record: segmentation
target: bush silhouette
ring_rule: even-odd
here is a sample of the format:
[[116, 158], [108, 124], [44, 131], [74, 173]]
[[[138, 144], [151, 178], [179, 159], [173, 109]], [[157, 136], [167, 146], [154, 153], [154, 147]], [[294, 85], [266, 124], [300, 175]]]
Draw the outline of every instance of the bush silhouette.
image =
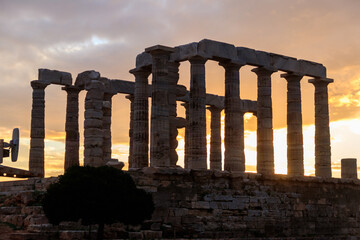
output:
[[134, 225], [142, 223], [146, 219], [150, 219], [154, 208], [152, 196], [141, 189], [137, 189], [135, 184], [130, 175], [120, 170], [106, 166], [97, 168], [88, 166], [84, 167], [75, 166], [68, 169], [64, 175], [60, 176], [58, 182], [49, 186], [43, 200], [43, 205], [44, 211], [51, 224], [58, 224], [62, 221], [76, 221], [80, 220], [83, 225], [99, 224], [98, 235], [98, 239], [102, 239], [104, 224], [109, 224], [117, 222]]

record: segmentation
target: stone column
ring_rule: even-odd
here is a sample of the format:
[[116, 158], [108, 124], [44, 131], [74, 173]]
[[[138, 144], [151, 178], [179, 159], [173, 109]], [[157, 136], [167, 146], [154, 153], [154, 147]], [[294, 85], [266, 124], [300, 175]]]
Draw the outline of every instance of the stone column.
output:
[[244, 137], [244, 125], [243, 114], [241, 111], [240, 92], [239, 71], [242, 64], [234, 62], [225, 62], [219, 64], [225, 68], [225, 140], [225, 150], [224, 169], [228, 171], [239, 171], [244, 172], [245, 170]]
[[256, 73], [258, 77], [258, 86], [257, 109], [257, 172], [265, 175], [269, 175], [274, 174], [274, 156], [273, 133], [272, 110], [271, 85], [271, 74], [276, 70], [268, 67], [261, 67], [251, 70]]
[[300, 82], [303, 77], [303, 75], [292, 73], [281, 74], [281, 76], [287, 80], [287, 174], [290, 176], [304, 176], [304, 161], [303, 144], [302, 121], [301, 96], [301, 91]]
[[211, 106], [207, 108], [211, 113], [211, 129], [210, 150], [210, 169], [215, 170], [222, 170], [222, 164], [221, 159], [222, 161], [221, 140], [221, 113], [222, 109], [212, 106]]
[[184, 106], [185, 110], [186, 120], [187, 124], [185, 128], [184, 145], [184, 167], [185, 169], [189, 169], [189, 103], [183, 103], [180, 105]]
[[112, 97], [116, 94], [114, 93], [104, 93], [103, 116], [103, 137], [104, 135], [103, 142], [103, 153], [104, 161], [107, 162], [111, 160], [111, 156], [112, 152], [111, 148], [112, 146], [111, 124], [112, 110]]
[[45, 89], [49, 84], [41, 82], [36, 80], [31, 82], [31, 86], [33, 89], [33, 96], [32, 94], [33, 99], [31, 117], [30, 147], [29, 160], [29, 171], [34, 174], [40, 177], [44, 177], [44, 149], [45, 127], [45, 120], [44, 122], [45, 114]]
[[353, 179], [357, 179], [357, 159], [355, 158], [343, 158], [345, 159], [341, 159], [341, 178]]
[[129, 153], [128, 160], [129, 168], [133, 168], [140, 167], [136, 165], [138, 164], [134, 164], [133, 157], [133, 152], [134, 154], [133, 147], [133, 136], [134, 118], [134, 95], [131, 94], [126, 96], [127, 99], [130, 100], [130, 118], [129, 137]]
[[106, 163], [104, 159], [103, 148], [104, 135], [103, 126], [103, 110], [104, 88], [104, 83], [100, 81], [96, 80], [92, 80], [86, 90], [88, 91], [86, 95], [85, 102], [85, 109], [84, 132], [84, 166], [93, 166], [95, 167], [104, 166]]
[[169, 140], [170, 140], [169, 144], [169, 148], [170, 166], [176, 166], [178, 159], [178, 155], [176, 151], [178, 144], [177, 138], [178, 134], [177, 123], [177, 85], [179, 78], [179, 72], [178, 74], [180, 64], [177, 62], [168, 62], [168, 81], [169, 87], [168, 98], [169, 104], [169, 119], [170, 123], [169, 128]]
[[67, 93], [66, 119], [65, 128], [66, 134], [65, 157], [65, 161], [64, 168], [65, 170], [72, 166], [79, 166], [79, 124], [78, 120], [79, 114], [79, 92], [82, 90], [73, 86], [67, 86], [62, 88], [63, 91], [64, 89]]
[[133, 138], [132, 142], [133, 146], [132, 159], [132, 167], [138, 168], [148, 167], [148, 163], [149, 135], [149, 125], [148, 86], [148, 76], [150, 75], [151, 71], [147, 69], [134, 69], [130, 71], [135, 77], [134, 105], [133, 131]]
[[207, 60], [201, 57], [194, 57], [189, 59], [191, 66], [190, 72], [191, 72], [190, 94], [189, 105], [189, 142], [188, 161], [190, 169], [207, 169], [207, 151], [206, 128], [206, 97], [205, 74], [205, 64]]
[[169, 113], [170, 109], [168, 93], [169, 92], [168, 77], [168, 63], [170, 54], [175, 50], [172, 48], [157, 45], [144, 50], [152, 55], [152, 73], [153, 77], [152, 82], [152, 98], [151, 121], [150, 151], [150, 165], [156, 167], [170, 167], [170, 159], [169, 152], [170, 146], [169, 142], [170, 132]]
[[325, 79], [310, 79], [308, 83], [312, 83], [315, 87], [315, 175], [319, 177], [324, 177], [329, 178], [332, 176], [331, 171], [331, 154], [330, 137], [329, 120], [328, 97], [328, 90], [327, 88], [328, 84], [333, 82], [333, 79], [323, 78]]

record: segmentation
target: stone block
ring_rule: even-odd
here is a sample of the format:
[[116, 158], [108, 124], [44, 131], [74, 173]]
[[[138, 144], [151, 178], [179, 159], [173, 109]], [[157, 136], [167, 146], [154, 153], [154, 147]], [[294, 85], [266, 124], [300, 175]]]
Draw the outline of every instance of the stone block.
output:
[[326, 68], [321, 64], [309, 61], [303, 60], [298, 60], [299, 64], [300, 72], [301, 73], [305, 75], [315, 77], [326, 78]]
[[85, 119], [84, 123], [84, 127], [85, 129], [88, 128], [102, 128], [103, 122], [102, 120], [96, 119]]
[[103, 119], [103, 112], [100, 110], [90, 109], [86, 109], [85, 114], [85, 119]]
[[162, 232], [160, 231], [154, 231], [148, 230], [144, 230], [143, 232], [142, 230], [144, 238], [147, 239], [162, 239]]
[[175, 48], [175, 52], [172, 54], [171, 55], [170, 60], [175, 61], [182, 61], [187, 60], [195, 56], [198, 56], [198, 43], [196, 42], [178, 46]]
[[236, 50], [237, 50], [237, 54], [238, 60], [239, 60], [246, 63], [246, 64], [251, 65], [260, 66], [258, 62], [256, 54], [256, 50], [243, 47], [237, 47]]
[[266, 67], [271, 66], [271, 58], [269, 53], [268, 52], [260, 51], [255, 51], [257, 60], [259, 66], [264, 66]]
[[152, 58], [151, 54], [144, 52], [142, 53], [137, 55], [136, 60], [136, 68], [138, 68], [147, 67], [152, 65]]
[[58, 71], [56, 70], [43, 69], [39, 69], [38, 72], [38, 80], [49, 84], [55, 84], [68, 86], [72, 85], [72, 77], [70, 73]]
[[201, 56], [215, 60], [238, 60], [237, 53], [237, 51], [234, 45], [216, 41], [211, 40], [207, 39], [202, 39], [198, 44], [198, 54]]
[[64, 240], [70, 240], [85, 239], [85, 231], [79, 230], [61, 230], [59, 234], [59, 239]]
[[92, 80], [98, 80], [100, 77], [100, 73], [93, 70], [88, 70], [90, 71], [85, 71], [79, 74], [78, 75], [75, 81], [75, 83], [74, 85], [80, 88], [84, 89], [90, 84]]
[[141, 232], [129, 232], [129, 239], [144, 239], [143, 233]]

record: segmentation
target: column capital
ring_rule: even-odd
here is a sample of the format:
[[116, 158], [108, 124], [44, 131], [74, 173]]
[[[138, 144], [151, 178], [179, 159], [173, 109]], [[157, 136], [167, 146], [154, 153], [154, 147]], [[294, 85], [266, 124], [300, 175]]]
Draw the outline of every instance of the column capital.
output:
[[185, 107], [183, 108], [188, 108], [189, 107], [189, 103], [187, 102], [183, 102], [182, 104], [181, 102], [181, 106]]
[[304, 75], [300, 73], [290, 72], [288, 72], [280, 75], [281, 77], [286, 79], [288, 81], [301, 81], [301, 79], [302, 79]]
[[76, 93], [78, 94], [82, 89], [76, 86], [67, 86], [60, 88], [68, 93]]
[[309, 79], [308, 82], [313, 84], [315, 86], [319, 85], [323, 85], [327, 86], [329, 84], [334, 82], [334, 80], [329, 78], [312, 78], [314, 79]]
[[32, 81], [31, 82], [31, 87], [34, 89], [44, 89], [50, 84], [48, 83], [42, 82], [38, 80], [34, 80]]
[[278, 70], [274, 67], [268, 66], [264, 67], [266, 66], [260, 66], [262, 67], [258, 67], [251, 70], [251, 71], [255, 73], [259, 76], [268, 76], [266, 75], [270, 76], [273, 73], [277, 71]]
[[201, 56], [195, 56], [191, 57], [188, 59], [191, 64], [205, 64], [208, 59], [205, 58]]
[[136, 77], [143, 77], [147, 78], [151, 73], [151, 68], [135, 68], [130, 70], [129, 69], [129, 73], [133, 74]]
[[228, 60], [224, 61], [220, 61], [219, 64], [219, 65], [225, 68], [226, 69], [234, 69], [239, 70], [242, 66], [246, 65], [245, 62], [237, 60]]
[[217, 113], [215, 112], [220, 112], [224, 109], [214, 106], [211, 105], [205, 108], [211, 112], [211, 113], [213, 112]]

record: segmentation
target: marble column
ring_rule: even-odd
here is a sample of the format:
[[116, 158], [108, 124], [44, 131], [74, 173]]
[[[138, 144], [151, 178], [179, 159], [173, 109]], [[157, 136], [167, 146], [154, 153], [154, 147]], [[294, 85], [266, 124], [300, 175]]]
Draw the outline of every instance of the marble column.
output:
[[30, 147], [29, 160], [29, 171], [34, 174], [40, 177], [44, 177], [44, 149], [45, 127], [45, 120], [44, 122], [45, 114], [45, 89], [49, 84], [41, 82], [36, 80], [31, 82], [31, 86], [33, 89], [32, 99], [33, 98], [31, 117]]
[[168, 101], [169, 99], [168, 68], [169, 56], [175, 49], [158, 45], [144, 50], [152, 55], [152, 97], [151, 120], [150, 147], [150, 165], [154, 167], [170, 167], [170, 158], [169, 154], [170, 146], [170, 127], [169, 118], [170, 106]]
[[225, 140], [225, 149], [224, 170], [231, 171], [239, 171], [244, 172], [245, 170], [244, 137], [244, 125], [243, 114], [241, 111], [240, 92], [239, 71], [242, 64], [234, 62], [225, 62], [219, 64], [225, 68]]
[[352, 179], [357, 179], [357, 159], [355, 158], [343, 158], [345, 159], [341, 159], [341, 178]]
[[77, 87], [73, 86], [67, 86], [62, 88], [63, 91], [64, 89], [67, 93], [66, 119], [65, 128], [66, 133], [65, 156], [65, 161], [64, 168], [65, 170], [72, 166], [79, 166], [79, 119], [78, 121], [79, 115], [79, 92], [82, 90]]
[[103, 155], [105, 162], [107, 162], [111, 160], [111, 156], [112, 152], [111, 148], [112, 146], [111, 122], [112, 112], [112, 97], [116, 94], [114, 93], [106, 92], [104, 93], [103, 116], [103, 137], [104, 135], [103, 142]]
[[171, 166], [175, 167], [177, 163], [178, 159], [178, 155], [176, 151], [178, 144], [177, 138], [178, 134], [177, 123], [177, 85], [179, 78], [179, 65], [181, 65], [177, 62], [168, 62], [168, 79], [169, 89], [168, 93], [169, 109], [169, 144], [169, 148], [170, 166]]
[[91, 166], [95, 167], [104, 166], [106, 163], [104, 159], [103, 148], [104, 135], [103, 124], [103, 119], [104, 89], [105, 87], [103, 82], [96, 80], [92, 80], [87, 88], [87, 92], [85, 100], [85, 109], [84, 132], [84, 166]]
[[273, 133], [272, 104], [271, 91], [271, 74], [276, 70], [269, 67], [259, 67], [252, 70], [253, 72], [257, 74], [258, 80], [258, 86], [257, 109], [257, 172], [265, 175], [269, 175], [274, 174], [274, 156]]
[[205, 64], [207, 60], [201, 57], [194, 57], [189, 60], [191, 65], [190, 74], [191, 72], [190, 88], [189, 111], [189, 142], [188, 161], [190, 169], [207, 169], [207, 150], [206, 127], [206, 96], [205, 73]]
[[148, 158], [149, 142], [149, 117], [148, 94], [148, 77], [152, 71], [149, 69], [134, 69], [130, 71], [135, 77], [134, 105], [133, 131], [132, 150], [132, 167], [139, 168], [148, 167], [149, 162]]
[[184, 167], [185, 169], [189, 169], [189, 124], [189, 103], [183, 103], [180, 105], [184, 106], [185, 110], [185, 113], [187, 125], [185, 127], [184, 146]]
[[302, 120], [301, 97], [301, 91], [300, 82], [303, 76], [295, 73], [287, 73], [280, 76], [287, 80], [287, 174], [290, 176], [304, 176], [304, 160], [303, 143]]
[[328, 84], [333, 82], [333, 79], [326, 78], [322, 79], [310, 79], [309, 82], [313, 84], [315, 88], [315, 176], [329, 178], [332, 176], [331, 171], [331, 154], [330, 135], [329, 120], [328, 97]]
[[210, 127], [211, 127], [210, 149], [210, 169], [213, 170], [222, 170], [222, 164], [221, 137], [221, 113], [222, 109], [212, 106], [206, 108], [211, 112], [211, 123]]
[[129, 153], [128, 160], [129, 168], [135, 168], [139, 167], [135, 162], [134, 164], [133, 153], [134, 155], [133, 146], [133, 137], [134, 119], [134, 95], [132, 94], [126, 96], [127, 99], [130, 100], [130, 117], [129, 136]]

